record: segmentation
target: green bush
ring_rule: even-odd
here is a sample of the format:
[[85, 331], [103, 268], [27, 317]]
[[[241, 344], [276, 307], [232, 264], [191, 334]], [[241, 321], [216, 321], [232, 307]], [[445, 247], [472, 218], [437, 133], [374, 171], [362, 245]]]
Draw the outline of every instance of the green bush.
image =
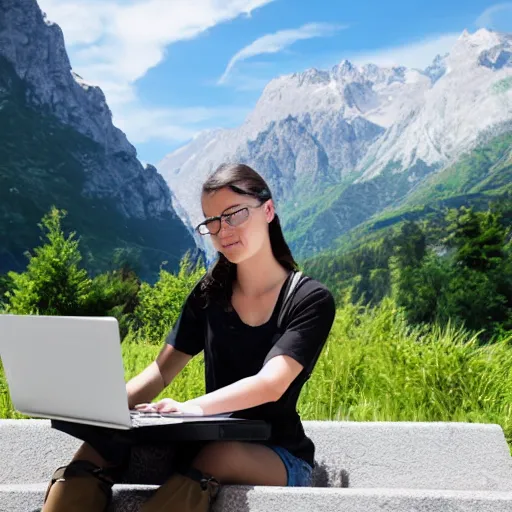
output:
[[0, 313], [5, 309], [6, 305], [5, 306], [6, 298], [6, 293], [11, 290], [13, 285], [12, 280], [8, 275], [0, 275]]
[[[405, 309], [406, 319], [411, 324], [437, 322], [441, 324], [456, 323], [477, 331], [484, 331], [487, 340], [491, 340], [494, 336], [512, 328], [512, 255], [507, 239], [511, 231], [502, 215], [496, 211], [477, 212], [464, 207], [457, 210], [450, 210], [446, 216], [445, 232], [440, 241], [448, 250], [446, 254], [440, 255], [432, 249], [414, 254], [410, 236], [404, 236], [389, 263], [391, 274], [392, 294], [397, 304]], [[416, 234], [416, 239], [421, 240], [421, 235]], [[402, 235], [406, 234], [402, 228]]]
[[42, 218], [42, 222], [39, 226], [43, 232], [47, 242], [34, 249], [34, 255], [28, 254], [29, 262], [26, 271], [20, 274], [13, 272], [8, 273], [13, 282], [12, 290], [7, 293], [7, 312], [15, 314], [67, 315], [76, 314], [86, 300], [91, 288], [91, 281], [85, 270], [79, 268], [81, 257], [78, 247], [78, 243], [72, 232], [67, 239], [61, 228], [61, 219], [66, 215], [53, 207], [50, 212]]
[[152, 344], [159, 344], [169, 331], [177, 320], [187, 296], [206, 271], [201, 261], [192, 269], [189, 256], [187, 253], [180, 263], [180, 268], [177, 275], [173, 274], [161, 269], [159, 279], [153, 286], [147, 283], [142, 284], [138, 297], [139, 303], [134, 312], [134, 320], [133, 324], [134, 338], [140, 342], [144, 342]]
[[42, 245], [34, 249], [34, 255], [28, 254], [29, 261], [26, 271], [22, 273], [10, 272], [7, 279], [0, 280], [0, 289], [2, 285], [9, 289], [5, 294], [5, 312], [16, 314], [30, 314], [76, 316], [112, 316], [118, 319], [122, 340], [127, 333], [133, 319], [132, 315], [137, 305], [140, 282], [136, 275], [125, 265], [121, 269], [108, 272], [90, 278], [85, 269], [80, 268], [82, 257], [78, 248], [79, 240], [75, 240], [75, 233], [71, 233], [66, 239], [60, 223], [67, 213], [53, 208], [43, 219], [39, 227], [43, 232]]
[[112, 271], [97, 276], [92, 279], [89, 292], [82, 305], [81, 309], [76, 313], [85, 316], [111, 316], [116, 318], [119, 324], [121, 341], [125, 338], [133, 321], [133, 313], [138, 304], [138, 294], [141, 284], [136, 275], [130, 271]]

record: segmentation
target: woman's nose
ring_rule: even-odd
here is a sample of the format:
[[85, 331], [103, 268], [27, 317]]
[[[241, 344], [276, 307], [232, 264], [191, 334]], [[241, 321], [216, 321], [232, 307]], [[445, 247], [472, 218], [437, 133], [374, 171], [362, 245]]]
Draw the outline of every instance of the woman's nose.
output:
[[228, 224], [226, 219], [222, 218], [219, 232], [219, 235], [222, 235], [221, 234], [225, 236], [227, 234], [231, 234], [233, 227]]

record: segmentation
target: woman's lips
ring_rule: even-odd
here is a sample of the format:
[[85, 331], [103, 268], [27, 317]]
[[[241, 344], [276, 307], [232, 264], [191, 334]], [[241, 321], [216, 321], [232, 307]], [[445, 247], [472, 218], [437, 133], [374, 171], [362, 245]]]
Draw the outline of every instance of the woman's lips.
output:
[[238, 245], [239, 242], [236, 242], [231, 244], [225, 245], [223, 247], [224, 249], [233, 247], [237, 245]]

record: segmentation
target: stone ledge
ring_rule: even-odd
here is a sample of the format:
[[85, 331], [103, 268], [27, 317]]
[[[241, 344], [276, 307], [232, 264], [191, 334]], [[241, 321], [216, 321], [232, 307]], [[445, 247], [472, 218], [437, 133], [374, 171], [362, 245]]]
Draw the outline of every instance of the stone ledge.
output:
[[[454, 512], [510, 512], [512, 508], [512, 492], [484, 491], [460, 491], [416, 489], [387, 489], [383, 488], [363, 489], [336, 489], [230, 486], [225, 486], [222, 490], [212, 512], [269, 512], [273, 511], [286, 512], [387, 512]], [[12, 512], [40, 512], [47, 484], [20, 484], [18, 485], [0, 485], [0, 510]], [[157, 488], [152, 486], [117, 485], [114, 488], [114, 501], [110, 512], [138, 512], [140, 504]]]
[[[439, 489], [453, 490], [512, 491], [512, 458], [501, 427], [494, 424], [482, 424], [438, 422], [312, 422], [304, 421], [306, 433], [315, 441], [317, 467], [315, 471], [314, 485], [318, 487]], [[81, 442], [51, 428], [48, 420], [0, 420], [0, 484], [46, 482], [57, 467], [66, 464]]]

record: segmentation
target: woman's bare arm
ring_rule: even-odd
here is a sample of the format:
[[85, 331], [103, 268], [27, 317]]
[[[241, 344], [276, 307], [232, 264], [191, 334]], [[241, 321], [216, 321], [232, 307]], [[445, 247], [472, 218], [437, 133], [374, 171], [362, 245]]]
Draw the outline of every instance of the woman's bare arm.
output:
[[289, 356], [285, 355], [277, 355], [267, 362], [258, 374], [242, 379], [222, 388], [191, 400], [181, 403], [171, 399], [164, 399], [152, 405], [149, 401], [138, 404], [140, 410], [154, 410], [162, 412], [175, 412], [190, 413], [200, 415], [211, 415], [236, 411], [253, 407], [266, 403], [276, 401], [280, 398], [303, 369], [301, 364]]
[[135, 405], [142, 403], [149, 403], [164, 389], [169, 385], [190, 360], [193, 357], [178, 350], [166, 343], [155, 360], [140, 373], [127, 382], [126, 386], [128, 397], [129, 408], [133, 409]]
[[[269, 360], [257, 374], [237, 381], [225, 387], [188, 401], [183, 404], [184, 408], [199, 407], [203, 414], [210, 415], [236, 411], [257, 406], [266, 403], [276, 401], [280, 398], [303, 369], [302, 365], [289, 356], [285, 355], [278, 355]], [[173, 412], [172, 408], [168, 408], [169, 412]]]

